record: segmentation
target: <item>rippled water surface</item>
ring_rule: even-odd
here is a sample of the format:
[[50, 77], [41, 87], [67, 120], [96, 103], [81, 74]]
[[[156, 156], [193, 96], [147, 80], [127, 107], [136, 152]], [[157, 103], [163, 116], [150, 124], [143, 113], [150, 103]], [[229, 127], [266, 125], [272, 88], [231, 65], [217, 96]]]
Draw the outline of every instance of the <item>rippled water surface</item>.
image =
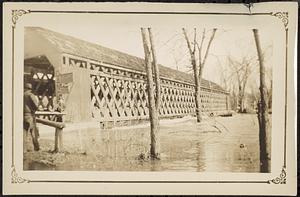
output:
[[152, 161], [147, 158], [149, 149], [149, 125], [138, 125], [127, 127], [102, 130], [100, 129], [83, 129], [79, 131], [73, 131], [64, 133], [64, 144], [65, 152], [56, 154], [48, 152], [53, 148], [53, 137], [51, 134], [43, 135], [42, 130], [40, 142], [42, 150], [38, 152], [29, 152], [24, 154], [24, 170], [90, 170], [113, 171], [172, 171], [227, 172], [259, 172], [259, 165], [258, 126], [256, 116], [247, 114], [241, 115], [237, 114], [232, 117], [217, 117], [213, 119], [208, 119], [197, 125], [194, 118], [187, 118], [172, 120], [162, 120], [160, 128], [160, 145], [161, 159]]

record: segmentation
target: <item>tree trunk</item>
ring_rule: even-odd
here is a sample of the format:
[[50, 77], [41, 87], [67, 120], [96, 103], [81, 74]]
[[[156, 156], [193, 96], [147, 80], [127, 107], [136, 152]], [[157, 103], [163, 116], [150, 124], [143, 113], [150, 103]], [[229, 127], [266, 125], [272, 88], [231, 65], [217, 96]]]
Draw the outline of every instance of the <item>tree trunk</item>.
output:
[[159, 147], [158, 136], [157, 138], [159, 127], [158, 123], [159, 121], [158, 116], [158, 112], [156, 107], [154, 93], [154, 85], [152, 71], [151, 53], [148, 40], [147, 39], [146, 34], [146, 30], [142, 27], [141, 30], [143, 42], [145, 57], [145, 61], [147, 77], [147, 81], [148, 89], [147, 87], [148, 96], [149, 112], [150, 124], [151, 128], [150, 135], [151, 142], [150, 143], [150, 155], [151, 159], [155, 159], [159, 158]]
[[153, 36], [152, 33], [151, 28], [148, 28], [149, 35], [151, 48], [152, 56], [152, 62], [154, 70], [155, 79], [156, 95], [156, 101], [155, 99], [156, 105], [156, 109], [158, 112], [159, 113], [160, 102], [161, 96], [160, 97], [161, 91], [160, 84], [159, 69], [156, 60], [156, 53], [153, 40]]
[[188, 37], [185, 29], [183, 27], [183, 33], [185, 37], [189, 51], [191, 58], [191, 62], [193, 70], [195, 85], [195, 92], [194, 96], [196, 109], [195, 108], [196, 119], [197, 117], [197, 122], [201, 122], [202, 118], [201, 113], [201, 98], [200, 93], [201, 95], [200, 87], [201, 79], [199, 76], [199, 72], [201, 68], [200, 69], [197, 65], [195, 54], [196, 38], [196, 31], [195, 29], [194, 36], [194, 49], [192, 49], [192, 47]]
[[[197, 69], [196, 71], [197, 66], [195, 65], [194, 75], [195, 85], [195, 100], [196, 110], [195, 108], [196, 114], [197, 122], [201, 122], [202, 121], [201, 106], [201, 77], [197, 75]], [[196, 65], [196, 60], [194, 58], [194, 61]]]
[[239, 109], [238, 112], [241, 113], [243, 112], [243, 97], [242, 92], [242, 88], [239, 84], [238, 100], [238, 105]]
[[272, 81], [271, 79], [271, 84], [270, 89], [268, 93], [268, 106], [271, 111], [272, 108], [272, 88], [273, 84], [272, 86]]
[[267, 92], [265, 74], [266, 73], [264, 63], [263, 53], [262, 53], [260, 44], [258, 30], [253, 28], [253, 32], [255, 40], [257, 51], [260, 69], [260, 104], [258, 108], [258, 118], [260, 130], [259, 132], [260, 152], [260, 160], [261, 164], [260, 168], [261, 172], [270, 172], [271, 149], [271, 139], [268, 126], [269, 122], [268, 113]]
[[237, 108], [236, 103], [236, 94], [234, 90], [233, 89], [231, 94], [231, 98], [230, 102], [231, 101], [232, 108], [235, 112]]
[[240, 112], [243, 113], [245, 112], [245, 94], [242, 92], [240, 99], [240, 104], [241, 108], [240, 106]]

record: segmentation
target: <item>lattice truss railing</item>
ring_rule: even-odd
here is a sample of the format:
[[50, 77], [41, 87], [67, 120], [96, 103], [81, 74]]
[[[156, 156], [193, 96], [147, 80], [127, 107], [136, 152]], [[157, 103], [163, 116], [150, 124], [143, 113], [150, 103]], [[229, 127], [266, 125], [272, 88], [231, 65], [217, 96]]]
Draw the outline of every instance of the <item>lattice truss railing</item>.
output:
[[[132, 119], [143, 119], [148, 117], [147, 88], [145, 74], [121, 68], [105, 63], [101, 63], [67, 54], [63, 55], [63, 61], [64, 65], [91, 70], [90, 81], [91, 79], [91, 100], [92, 116], [101, 121], [129, 120]], [[161, 105], [159, 109], [160, 116], [164, 117], [191, 114], [195, 114], [194, 89], [194, 85], [170, 80], [165, 78], [161, 78]], [[207, 112], [213, 110], [226, 110], [226, 95], [221, 93], [216, 93], [208, 89], [203, 88], [201, 96], [202, 109]]]
[[192, 114], [195, 112], [195, 108], [194, 97], [193, 86], [166, 80], [161, 80], [161, 106], [159, 109], [160, 115], [165, 116], [172, 116], [177, 115]]
[[146, 118], [148, 115], [147, 96], [145, 83], [142, 81], [133, 80], [129, 78], [125, 79], [121, 79], [118, 77], [113, 78], [107, 75], [103, 74], [104, 75], [91, 75], [91, 103], [93, 112], [93, 116], [99, 119], [105, 120], [116, 119], [127, 119]]
[[[55, 99], [56, 99], [55, 94], [55, 79], [53, 70], [42, 69], [36, 68], [31, 68], [29, 73], [25, 73], [25, 77], [24, 82], [27, 83], [27, 82], [31, 83], [33, 88], [32, 92], [35, 94], [38, 100], [38, 111], [53, 111]], [[57, 116], [53, 115], [38, 115], [38, 117], [50, 120], [55, 120]]]

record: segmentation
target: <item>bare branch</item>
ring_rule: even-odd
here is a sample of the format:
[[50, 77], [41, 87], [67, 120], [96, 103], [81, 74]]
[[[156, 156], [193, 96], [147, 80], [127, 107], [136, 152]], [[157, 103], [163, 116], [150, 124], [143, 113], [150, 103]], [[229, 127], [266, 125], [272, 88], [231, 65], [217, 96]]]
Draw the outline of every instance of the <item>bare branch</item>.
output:
[[193, 46], [194, 44], [193, 49], [193, 53], [194, 55], [196, 50], [197, 36], [197, 32], [195, 27], [194, 30], [194, 41]]
[[187, 35], [185, 28], [182, 28], [184, 36], [185, 36], [185, 40], [186, 40], [189, 51], [191, 56], [193, 55], [193, 50], [192, 52], [191, 44]]
[[200, 72], [201, 72], [205, 64], [208, 54], [210, 47], [215, 35], [217, 29], [216, 28], [214, 29], [213, 30], [211, 37], [210, 37], [208, 45], [204, 56], [203, 61], [200, 65]]
[[205, 36], [205, 30], [204, 28], [202, 35], [202, 37], [201, 42], [199, 47], [198, 45], [199, 55], [199, 66], [201, 66], [202, 58], [202, 54], [201, 56], [202, 51], [202, 47], [204, 42]]
[[[177, 35], [178, 37], [179, 33], [178, 33], [176, 34], [175, 34], [170, 38], [166, 41], [157, 47], [159, 49], [167, 45], [170, 41], [175, 39]], [[174, 41], [176, 42], [174, 43], [178, 42], [179, 39], [178, 39]]]

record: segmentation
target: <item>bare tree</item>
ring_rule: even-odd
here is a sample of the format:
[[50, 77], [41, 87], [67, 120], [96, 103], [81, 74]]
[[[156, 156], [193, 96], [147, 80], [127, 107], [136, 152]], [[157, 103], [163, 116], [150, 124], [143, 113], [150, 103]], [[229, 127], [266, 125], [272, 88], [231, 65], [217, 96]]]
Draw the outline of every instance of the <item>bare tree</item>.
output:
[[253, 58], [243, 57], [241, 61], [236, 60], [229, 56], [228, 58], [229, 66], [232, 70], [235, 76], [236, 81], [238, 90], [237, 93], [238, 99], [238, 105], [239, 109], [238, 112], [244, 112], [245, 108], [244, 102], [245, 96], [245, 92], [247, 83], [250, 75], [252, 71], [252, 67], [253, 61], [252, 63]]
[[232, 109], [237, 105], [235, 103], [236, 99], [236, 98], [234, 90], [235, 81], [234, 78], [234, 73], [230, 68], [230, 67], [225, 64], [227, 66], [223, 66], [218, 56], [215, 56], [216, 58], [219, 69], [220, 83], [221, 81], [222, 86], [229, 94], [230, 95], [226, 96], [226, 108], [227, 110]]
[[260, 153], [260, 159], [261, 167], [260, 165], [261, 172], [270, 172], [271, 149], [271, 141], [270, 137], [268, 123], [269, 125], [268, 108], [267, 96], [266, 77], [266, 71], [264, 63], [264, 57], [261, 49], [258, 30], [253, 28], [253, 32], [257, 50], [257, 54], [259, 62], [260, 78], [260, 101], [258, 107], [258, 113], [259, 131]]
[[[237, 104], [236, 85], [237, 87], [235, 76], [235, 72], [233, 71], [232, 70], [230, 66], [228, 66], [228, 57], [227, 59], [227, 63], [225, 63], [225, 60], [223, 64], [222, 64], [218, 56], [215, 56], [217, 60], [217, 62], [219, 69], [220, 83], [221, 81], [222, 86], [229, 94], [228, 98], [226, 97], [227, 110], [228, 109], [232, 109], [236, 110], [237, 108]], [[230, 104], [230, 108], [229, 106]]]
[[[159, 69], [156, 60], [156, 55], [151, 28], [148, 28], [148, 34], [149, 40], [147, 37], [147, 32], [145, 28], [141, 28], [141, 31], [145, 56], [145, 61], [147, 77], [148, 93], [149, 113], [151, 130], [150, 133], [151, 144], [150, 145], [150, 155], [151, 159], [159, 159], [159, 117], [160, 95], [160, 88]], [[154, 88], [153, 73], [154, 70], [155, 86], [157, 88]], [[156, 97], [155, 95], [156, 92]]]
[[[188, 36], [185, 28], [182, 28], [183, 32], [191, 58], [191, 64], [193, 69], [195, 85], [195, 96], [196, 112], [197, 122], [201, 122], [202, 118], [201, 111], [201, 96], [200, 98], [201, 90], [201, 82], [203, 71], [211, 44], [214, 38], [217, 29], [213, 29], [212, 33], [210, 37], [205, 51], [204, 52], [202, 51], [206, 34], [206, 30], [205, 29], [203, 30], [200, 45], [197, 41], [197, 30], [198, 29], [194, 28], [194, 33], [193, 42], [191, 43]], [[196, 53], [198, 49], [198, 56]], [[203, 52], [204, 56], [202, 57]]]

